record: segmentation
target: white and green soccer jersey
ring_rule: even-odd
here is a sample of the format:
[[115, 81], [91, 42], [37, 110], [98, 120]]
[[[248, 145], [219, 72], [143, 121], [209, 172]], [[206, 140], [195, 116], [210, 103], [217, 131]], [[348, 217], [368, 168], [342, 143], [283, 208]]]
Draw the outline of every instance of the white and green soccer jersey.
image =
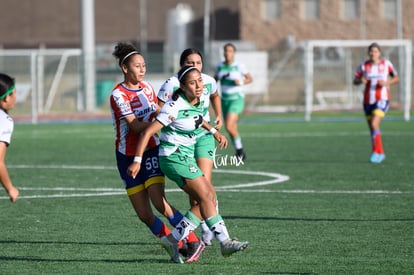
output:
[[[210, 95], [217, 93], [217, 84], [216, 80], [212, 77], [206, 74], [202, 73], [203, 87], [203, 94], [200, 99], [200, 102], [203, 102], [204, 111], [203, 115], [205, 121], [210, 122], [209, 108], [210, 102]], [[180, 84], [176, 74], [164, 82], [159, 91], [158, 95], [158, 99], [163, 102], [167, 102], [171, 97], [174, 91], [180, 87]]]
[[14, 122], [13, 120], [4, 110], [0, 109], [0, 126], [1, 124], [0, 131], [0, 141], [5, 143], [8, 145], [9, 145], [11, 141], [11, 137], [14, 129]]
[[232, 64], [228, 64], [221, 62], [215, 67], [215, 74], [216, 78], [220, 83], [222, 100], [234, 100], [244, 96], [243, 90], [241, 86], [235, 84], [235, 80], [243, 81], [244, 77], [248, 72], [246, 68], [243, 64], [239, 64], [238, 62], [233, 62]]
[[166, 102], [161, 109], [156, 119], [165, 126], [161, 129], [159, 156], [168, 156], [177, 151], [177, 150], [185, 157], [194, 157], [194, 147], [198, 133], [203, 128], [201, 127], [203, 120], [204, 106], [202, 102], [196, 106], [191, 105], [180, 93], [176, 101], [171, 99]]

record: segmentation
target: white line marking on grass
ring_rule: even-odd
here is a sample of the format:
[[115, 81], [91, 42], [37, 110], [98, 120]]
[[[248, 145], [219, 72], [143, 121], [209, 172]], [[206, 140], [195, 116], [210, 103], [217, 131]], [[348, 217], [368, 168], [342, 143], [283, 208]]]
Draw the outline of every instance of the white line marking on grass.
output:
[[[289, 176], [276, 173], [263, 172], [259, 171], [230, 170], [223, 170], [215, 169], [212, 173], [227, 173], [231, 174], [244, 175], [255, 175], [260, 176], [267, 177], [271, 178], [271, 180], [240, 184], [223, 186], [217, 186], [216, 189], [219, 190], [230, 188], [241, 188], [257, 186], [261, 186], [280, 183], [290, 180]], [[111, 169], [115, 170], [115, 167], [99, 166], [90, 166], [68, 165], [9, 165], [9, 168], [24, 169], [61, 169], [94, 170], [104, 170]]]
[[[380, 190], [368, 190], [364, 191], [356, 190], [277, 190], [255, 189], [231, 189], [229, 185], [229, 188], [225, 188], [220, 190], [222, 192], [252, 193], [275, 193], [298, 194], [321, 194], [344, 195], [352, 194], [353, 195], [413, 195], [414, 191], [402, 191]], [[124, 195], [126, 194], [124, 189], [113, 189], [114, 191], [110, 192], [108, 191], [96, 193], [85, 193], [63, 194], [35, 195], [19, 196], [19, 199], [55, 198], [82, 197], [96, 197], [105, 196]], [[64, 188], [60, 187], [56, 188], [31, 188], [21, 187], [20, 190], [46, 190], [57, 191], [55, 190], [64, 191], [83, 191], [83, 188]], [[181, 189], [166, 189], [165, 192], [177, 192], [181, 191]], [[98, 188], [95, 190], [90, 187], [89, 191], [96, 191], [100, 189]], [[1, 199], [10, 199], [4, 196], [0, 198]]]
[[[21, 196], [18, 198], [54, 198], [73, 197], [104, 196], [125, 194], [125, 190], [118, 188], [87, 188], [65, 187], [18, 187], [22, 191], [51, 191], [72, 192], [74, 191], [97, 192], [95, 193], [69, 194], [71, 193], [63, 194], [62, 193], [56, 194], [45, 194], [35, 195]], [[269, 180], [222, 186], [217, 186], [215, 190], [219, 191], [229, 189], [262, 186], [281, 183], [289, 180], [289, 176], [276, 173], [272, 173], [256, 171], [228, 170], [214, 170], [214, 173], [225, 173], [241, 175], [252, 175], [272, 178]], [[61, 169], [94, 170], [115, 169], [114, 167], [100, 166], [90, 166], [68, 165], [9, 165], [9, 168], [24, 169]], [[175, 189], [166, 189], [165, 192], [177, 192], [182, 190], [177, 188]], [[7, 197], [0, 197], [0, 199], [7, 199]]]
[[[244, 192], [267, 193], [277, 193], [300, 194], [414, 194], [414, 191], [403, 191], [381, 190], [279, 190], [257, 189], [239, 189], [231, 188], [234, 186], [225, 186], [219, 189], [223, 191], [234, 192]], [[40, 191], [78, 191], [101, 192], [97, 194], [107, 195], [108, 194], [125, 194], [125, 190], [121, 188], [83, 188], [61, 187], [20, 187], [19, 190]], [[168, 192], [177, 192], [182, 190], [178, 188], [170, 188], [165, 190]], [[85, 194], [81, 194], [82, 196]]]
[[[114, 192], [94, 193], [87, 193], [75, 194], [77, 193], [71, 194], [61, 194], [41, 195], [35, 195], [23, 196], [19, 196], [18, 200], [19, 199], [25, 199], [44, 198], [58, 198], [77, 197], [94, 197], [120, 195], [124, 195], [126, 194], [124, 190], [121, 191], [123, 192]], [[0, 199], [9, 198], [7, 197], [0, 197]]]
[[363, 194], [374, 195], [409, 195], [414, 194], [414, 191], [403, 191], [381, 190], [278, 190], [256, 189], [229, 189], [231, 188], [222, 191], [228, 192], [232, 192], [255, 193], [276, 193], [299, 194], [344, 194], [344, 195], [348, 194], [365, 195]]
[[257, 186], [261, 186], [280, 183], [290, 180], [289, 176], [276, 173], [272, 173], [256, 171], [252, 171], [230, 170], [213, 170], [213, 173], [226, 173], [235, 174], [254, 175], [263, 176], [273, 178], [270, 180], [257, 182], [238, 184], [234, 185], [220, 186], [215, 186], [216, 190], [221, 190], [233, 188], [241, 188]]
[[[402, 191], [380, 190], [368, 190], [364, 191], [356, 190], [277, 190], [255, 189], [232, 189], [230, 185], [229, 187], [223, 188], [218, 191], [225, 192], [248, 193], [275, 193], [298, 194], [321, 194], [344, 195], [350, 194], [355, 195], [413, 195], [414, 191]], [[19, 196], [19, 199], [55, 198], [83, 197], [99, 197], [103, 196], [126, 195], [125, 190], [121, 189], [112, 189], [115, 191], [111, 192], [107, 191], [95, 193], [84, 193], [62, 194], [39, 195], [35, 195]], [[83, 191], [83, 188], [64, 188], [60, 187], [56, 188], [29, 188], [21, 187], [20, 190], [35, 190], [68, 191]], [[166, 189], [165, 192], [177, 192], [181, 191], [181, 189]], [[90, 187], [89, 191], [99, 191], [99, 187], [95, 190]], [[4, 196], [0, 198], [1, 199], [10, 199]]]
[[110, 169], [115, 171], [116, 167], [110, 166], [101, 166], [81, 165], [8, 165], [9, 168], [20, 169], [64, 169], [85, 170], [108, 170]]
[[66, 187], [20, 187], [19, 190], [29, 190], [34, 191], [32, 190], [39, 191], [82, 191], [101, 192], [116, 192], [125, 191], [124, 189], [120, 188], [86, 188]]
[[[299, 137], [297, 138], [306, 137], [329, 137], [340, 136], [344, 137], [348, 136], [352, 137], [357, 136], [366, 136], [368, 132], [364, 131], [358, 131], [354, 132], [297, 132], [275, 133], [247, 133], [243, 134], [243, 137], [250, 138], [292, 138]], [[388, 132], [382, 131], [383, 136], [414, 136], [414, 132]]]
[[[289, 176], [277, 173], [273, 173], [257, 171], [229, 170], [214, 170], [213, 173], [223, 173], [241, 175], [252, 175], [272, 178], [268, 180], [244, 183], [222, 186], [216, 186], [216, 191], [227, 192], [237, 192], [272, 193], [303, 194], [358, 194], [381, 195], [409, 195], [414, 194], [414, 191], [371, 190], [287, 190], [248, 189], [242, 188], [255, 187], [281, 183], [285, 182], [289, 180]], [[45, 194], [21, 196], [18, 199], [49, 198], [82, 197], [93, 197], [102, 196], [123, 195], [127, 194], [123, 188], [88, 188], [66, 187], [18, 187], [22, 191], [56, 191], [65, 192], [67, 193], [51, 194]], [[111, 169], [115, 170], [117, 168], [110, 166], [96, 166], [62, 165], [9, 165], [9, 168], [26, 169], [52, 169], [103, 170]], [[178, 192], [182, 189], [176, 188], [165, 189], [166, 192]], [[1, 199], [8, 199], [8, 197], [4, 196], [0, 198]], [[77, 192], [71, 194], [66, 192]]]

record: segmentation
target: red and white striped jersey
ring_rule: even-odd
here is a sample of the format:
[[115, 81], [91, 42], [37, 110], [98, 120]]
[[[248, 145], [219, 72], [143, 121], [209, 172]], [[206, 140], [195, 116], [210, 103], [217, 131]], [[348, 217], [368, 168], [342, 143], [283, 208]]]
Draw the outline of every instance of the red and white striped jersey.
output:
[[360, 64], [357, 69], [355, 73], [355, 78], [361, 79], [359, 78], [365, 77], [368, 81], [365, 85], [363, 103], [366, 104], [373, 104], [380, 100], [390, 100], [390, 96], [388, 87], [378, 85], [378, 81], [381, 80], [386, 81], [389, 76], [393, 77], [397, 75], [397, 73], [393, 65], [390, 61], [385, 59], [381, 59], [379, 63], [375, 64], [368, 60]]
[[[129, 116], [133, 114], [139, 121], [146, 122], [151, 122], [156, 115], [157, 103], [157, 96], [152, 86], [147, 81], [141, 81], [139, 90], [129, 90], [121, 83], [116, 86], [113, 90], [110, 97], [110, 104], [114, 128], [116, 135], [115, 145], [117, 150], [124, 155], [131, 156], [135, 155], [137, 144], [141, 135], [132, 131], [129, 127], [125, 117]], [[159, 144], [159, 139], [157, 135], [153, 135], [149, 141], [147, 149], [153, 148]]]

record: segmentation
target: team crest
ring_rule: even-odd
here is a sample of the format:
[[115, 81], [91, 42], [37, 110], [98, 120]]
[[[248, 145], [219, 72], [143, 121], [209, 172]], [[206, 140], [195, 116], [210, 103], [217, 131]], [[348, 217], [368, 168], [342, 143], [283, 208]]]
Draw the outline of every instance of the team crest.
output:
[[146, 96], [150, 102], [155, 102], [155, 98], [154, 95], [153, 90], [148, 88], [144, 88], [143, 91]]
[[171, 97], [170, 93], [166, 92], [164, 94], [164, 98], [167, 99], [169, 99]]
[[191, 164], [189, 166], [189, 171], [192, 173], [197, 173], [198, 169], [194, 166]]

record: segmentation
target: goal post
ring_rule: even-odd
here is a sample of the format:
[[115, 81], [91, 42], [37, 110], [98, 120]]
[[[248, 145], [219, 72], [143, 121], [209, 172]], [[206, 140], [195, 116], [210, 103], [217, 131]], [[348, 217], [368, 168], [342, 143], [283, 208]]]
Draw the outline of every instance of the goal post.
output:
[[[393, 55], [392, 61], [400, 77], [399, 90], [399, 105], [403, 112], [405, 121], [410, 121], [411, 95], [412, 57], [412, 44], [411, 40], [311, 40], [303, 42], [302, 46], [304, 55], [303, 60], [304, 66], [305, 120], [310, 122], [312, 113], [316, 107], [314, 103], [315, 75], [321, 67], [330, 74], [335, 70], [344, 74], [339, 76], [345, 80], [342, 91], [328, 91], [319, 93], [319, 98], [332, 97], [343, 95], [347, 96], [349, 100], [347, 106], [351, 106], [355, 101], [352, 80], [354, 71], [360, 62], [367, 58], [367, 51], [368, 47], [371, 43], [376, 42], [382, 47], [382, 57], [390, 59], [388, 55]], [[325, 53], [329, 60], [317, 59], [321, 56], [320, 49], [326, 49]]]
[[39, 115], [44, 114], [49, 114], [53, 112], [59, 112], [64, 110], [73, 113], [81, 110], [81, 106], [85, 100], [82, 93], [81, 72], [81, 60], [82, 50], [77, 48], [57, 49], [0, 49], [0, 70], [13, 76], [16, 80], [17, 100], [13, 113], [24, 118], [29, 117], [33, 124], [37, 124]]

